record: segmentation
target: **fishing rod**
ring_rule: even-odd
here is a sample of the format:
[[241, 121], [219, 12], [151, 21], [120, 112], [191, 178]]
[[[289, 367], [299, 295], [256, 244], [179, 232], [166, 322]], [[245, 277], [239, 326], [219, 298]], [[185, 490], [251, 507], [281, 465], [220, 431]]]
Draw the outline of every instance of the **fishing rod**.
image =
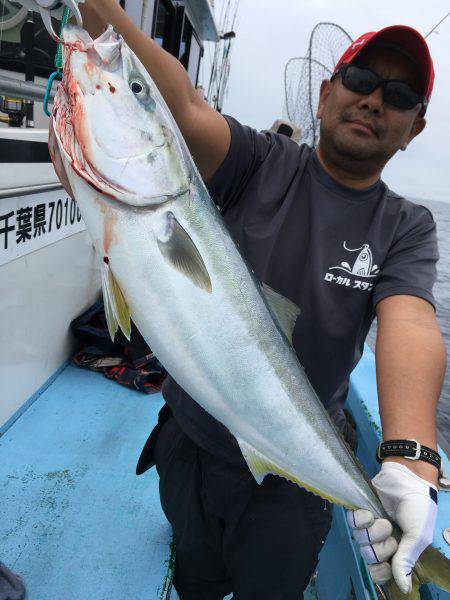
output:
[[207, 95], [207, 101], [217, 110], [221, 112], [223, 100], [225, 95], [230, 69], [230, 62], [232, 43], [236, 35], [234, 29], [240, 0], [227, 0], [227, 2], [222, 4], [220, 27], [220, 38], [215, 47], [213, 60], [211, 68], [210, 77]]
[[[436, 30], [438, 26], [442, 23], [450, 16], [450, 12], [449, 12], [424, 36], [425, 39], [432, 33]], [[437, 31], [436, 33], [438, 33]]]

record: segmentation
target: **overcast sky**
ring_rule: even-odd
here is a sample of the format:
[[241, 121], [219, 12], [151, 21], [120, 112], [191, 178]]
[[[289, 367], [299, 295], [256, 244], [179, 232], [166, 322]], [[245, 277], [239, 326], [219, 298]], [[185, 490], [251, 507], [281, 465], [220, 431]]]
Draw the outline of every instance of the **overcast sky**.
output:
[[[450, 1], [438, 0], [421, 1], [415, 0], [362, 0], [358, 2], [346, 0], [241, 0], [236, 38], [233, 52], [228, 92], [223, 111], [258, 129], [269, 128], [275, 119], [281, 117], [284, 101], [284, 66], [291, 57], [306, 55], [311, 31], [318, 22], [325, 21], [339, 23], [354, 39], [363, 33], [394, 24], [405, 24], [415, 28], [425, 35], [450, 9]], [[406, 152], [400, 152], [390, 161], [382, 177], [390, 187], [402, 195], [450, 202], [450, 17], [438, 28], [439, 34], [433, 34], [427, 39], [434, 62], [436, 74], [435, 87], [427, 115], [427, 126], [422, 134], [410, 144]], [[216, 0], [217, 15], [221, 0]]]

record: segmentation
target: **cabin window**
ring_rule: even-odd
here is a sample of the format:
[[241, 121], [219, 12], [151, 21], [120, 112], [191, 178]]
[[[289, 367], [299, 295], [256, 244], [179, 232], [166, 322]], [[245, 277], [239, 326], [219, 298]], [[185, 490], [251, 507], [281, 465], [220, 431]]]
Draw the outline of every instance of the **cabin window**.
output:
[[154, 33], [153, 37], [158, 44], [165, 49], [170, 51], [171, 43], [171, 30], [173, 25], [174, 13], [175, 12], [172, 5], [164, 0], [158, 0], [156, 10], [154, 24]]
[[[29, 12], [19, 3], [8, 0], [0, 0], [0, 69], [31, 74], [47, 78], [54, 69], [54, 58], [56, 50], [55, 42], [49, 36], [39, 14], [31, 12], [31, 20], [27, 22]], [[59, 32], [60, 24], [56, 19], [52, 19], [54, 30]]]
[[180, 46], [179, 55], [179, 59], [186, 69], [188, 69], [189, 58], [191, 41], [192, 35], [192, 26], [188, 18], [185, 16], [184, 20], [183, 29]]
[[187, 70], [192, 83], [193, 83], [195, 87], [197, 83], [199, 67], [203, 49], [194, 33], [193, 34], [191, 40], [190, 46], [190, 50], [189, 59]]
[[202, 53], [202, 48], [198, 40], [192, 25], [187, 16], [185, 16], [184, 21], [179, 53], [179, 59], [180, 61], [186, 69], [193, 85], [196, 86], [200, 60]]

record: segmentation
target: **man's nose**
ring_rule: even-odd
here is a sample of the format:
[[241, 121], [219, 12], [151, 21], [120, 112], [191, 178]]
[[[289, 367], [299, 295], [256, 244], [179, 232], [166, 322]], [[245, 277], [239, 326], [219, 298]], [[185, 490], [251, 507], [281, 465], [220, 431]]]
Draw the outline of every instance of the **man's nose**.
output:
[[381, 114], [383, 110], [384, 105], [383, 100], [383, 92], [382, 87], [379, 87], [372, 92], [372, 93], [368, 95], [362, 96], [358, 104], [358, 108], [369, 111], [375, 114]]

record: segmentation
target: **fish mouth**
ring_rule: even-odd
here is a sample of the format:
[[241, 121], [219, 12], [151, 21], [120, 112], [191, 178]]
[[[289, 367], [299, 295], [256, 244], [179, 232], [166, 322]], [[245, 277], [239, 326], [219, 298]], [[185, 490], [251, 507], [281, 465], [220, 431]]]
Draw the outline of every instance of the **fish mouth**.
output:
[[101, 35], [94, 39], [90, 35], [86, 30], [74, 24], [68, 23], [64, 28], [62, 34], [62, 43], [65, 51], [70, 53], [73, 49], [87, 54], [92, 62], [97, 66], [102, 65], [103, 67], [116, 68], [116, 62], [120, 57], [120, 51], [122, 40], [121, 36], [114, 31], [113, 27], [110, 24]]
[[[111, 124], [119, 133], [121, 129], [130, 133], [130, 138], [141, 141], [123, 146], [119, 143], [111, 143], [111, 137], [103, 135], [105, 123], [109, 117], [98, 120], [93, 111], [100, 105], [108, 83], [109, 93], [115, 95], [116, 89], [108, 82], [122, 73], [122, 40], [111, 28], [94, 41], [87, 32], [74, 25], [64, 29], [65, 67], [53, 108], [54, 133], [61, 151], [73, 171], [91, 187], [113, 201], [135, 209], [154, 207], [186, 194], [190, 189], [189, 176], [178, 181], [169, 179], [166, 186], [163, 178], [146, 195], [146, 180], [141, 175], [128, 177], [127, 173], [145, 173], [147, 163], [158, 165], [161, 159], [157, 156], [169, 143], [165, 136], [160, 138], [136, 123], [132, 124], [120, 117], [120, 111], [111, 111]], [[108, 74], [109, 60], [116, 61], [114, 68], [115, 74]], [[94, 104], [94, 97], [101, 88], [103, 93]]]
[[152, 201], [145, 205], [139, 204], [133, 204], [129, 202], [125, 202], [116, 196], [111, 196], [103, 191], [104, 197], [104, 201], [113, 208], [121, 207], [122, 209], [131, 210], [137, 213], [148, 212], [154, 211], [159, 209], [163, 206], [176, 200], [181, 197], [190, 193], [190, 187], [189, 187], [174, 194], [158, 195], [148, 197], [148, 199]]
[[[60, 150], [75, 173], [91, 187], [113, 201], [127, 207], [140, 210], [153, 209], [160, 205], [189, 193], [191, 184], [173, 193], [161, 193], [150, 195], [140, 195], [125, 187], [109, 179], [99, 172], [84, 154], [70, 121], [66, 117], [66, 112], [69, 108], [67, 104], [57, 101], [62, 99], [57, 96], [52, 114], [53, 124], [52, 130]], [[147, 152], [138, 154], [135, 158], [152, 155], [150, 154], [159, 148], [158, 146]], [[134, 157], [129, 157], [121, 160], [126, 164]]]
[[166, 146], [166, 141], [158, 145], [154, 146], [150, 149], [130, 156], [121, 156], [123, 157], [113, 155], [109, 150], [102, 142], [102, 140], [95, 136], [96, 143], [102, 150], [107, 157], [112, 159], [120, 163], [124, 163], [126, 165], [131, 161], [146, 158], [150, 158], [156, 151], [160, 150]]

